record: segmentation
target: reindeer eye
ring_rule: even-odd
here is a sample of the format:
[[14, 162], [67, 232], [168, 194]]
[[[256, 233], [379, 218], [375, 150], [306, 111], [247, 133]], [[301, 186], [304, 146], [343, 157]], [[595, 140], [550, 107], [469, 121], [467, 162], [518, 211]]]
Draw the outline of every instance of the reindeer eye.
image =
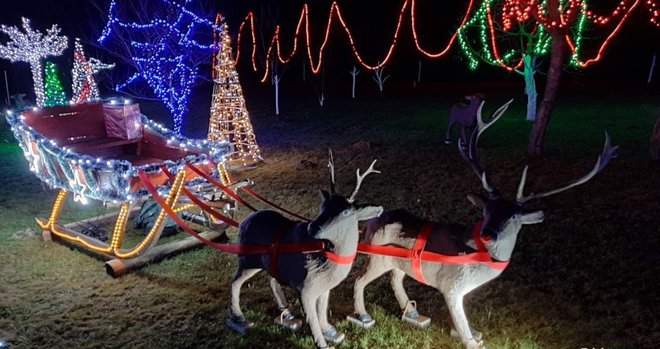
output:
[[349, 216], [351, 214], [351, 210], [349, 209], [347, 209], [343, 211], [342, 214], [345, 217]]

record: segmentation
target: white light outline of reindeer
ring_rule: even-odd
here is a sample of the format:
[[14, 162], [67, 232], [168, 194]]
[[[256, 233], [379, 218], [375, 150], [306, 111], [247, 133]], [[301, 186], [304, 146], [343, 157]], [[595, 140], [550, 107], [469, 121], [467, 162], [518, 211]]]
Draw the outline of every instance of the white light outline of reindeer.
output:
[[[501, 261], [509, 261], [519, 232], [523, 224], [534, 224], [542, 222], [544, 218], [542, 210], [528, 213], [523, 211], [523, 205], [531, 200], [545, 197], [559, 193], [586, 182], [592, 178], [605, 167], [610, 160], [616, 156], [615, 152], [618, 147], [611, 146], [609, 136], [606, 132], [604, 148], [592, 170], [581, 178], [563, 187], [538, 194], [523, 195], [527, 175], [528, 167], [523, 170], [515, 201], [510, 201], [502, 198], [500, 193], [489, 181], [478, 161], [476, 152], [479, 136], [502, 116], [512, 100], [495, 111], [492, 118], [488, 122], [484, 122], [481, 114], [484, 102], [480, 104], [477, 113], [477, 126], [473, 132], [468, 145], [459, 142], [459, 152], [480, 179], [483, 187], [490, 195], [488, 199], [469, 193], [468, 200], [483, 211], [483, 224], [481, 228], [480, 237], [494, 260]], [[467, 349], [485, 348], [480, 333], [471, 329], [464, 311], [463, 299], [466, 294], [499, 276], [503, 270], [493, 269], [485, 263], [479, 264], [458, 265], [434, 263], [424, 263], [425, 274], [434, 278], [428, 277], [429, 285], [441, 291], [447, 303], [456, 330], [452, 330], [452, 335], [460, 338]], [[413, 277], [411, 265], [413, 261], [384, 256], [371, 255], [366, 270], [356, 281], [354, 287], [355, 315], [349, 317], [350, 321], [368, 329], [376, 323], [367, 312], [364, 303], [364, 287], [386, 272], [391, 271], [392, 275], [391, 283], [398, 302], [404, 313], [403, 316], [412, 318], [420, 316], [416, 309], [416, 303], [410, 300], [403, 287], [403, 280], [406, 275]], [[383, 225], [373, 233], [372, 244], [385, 245], [391, 244], [412, 248], [410, 239], [404, 240], [403, 223], [392, 222]], [[492, 219], [489, 214], [505, 206], [514, 212], [503, 218]], [[472, 239], [472, 246], [476, 248], [476, 244]], [[497, 228], [493, 229], [493, 222]], [[385, 212], [383, 218], [389, 213]]]
[[[377, 160], [373, 161], [367, 171], [362, 174], [357, 169], [357, 184], [349, 199], [335, 193], [334, 161], [330, 150], [329, 166], [331, 179], [331, 193], [321, 190], [323, 201], [321, 213], [312, 222], [295, 222], [287, 219], [277, 212], [264, 210], [256, 212], [244, 220], [239, 227], [239, 241], [243, 244], [241, 235], [252, 236], [256, 232], [248, 228], [256, 226], [251, 217], [279, 215], [285, 224], [290, 224], [293, 230], [302, 227], [315, 239], [328, 240], [335, 249], [334, 252], [340, 256], [353, 256], [349, 263], [337, 263], [326, 257], [325, 261], [315, 258], [308, 258], [305, 267], [307, 273], [300, 287], [300, 294], [303, 308], [315, 342], [318, 348], [328, 348], [328, 341], [339, 344], [345, 337], [328, 322], [327, 315], [329, 292], [348, 276], [357, 251], [359, 236], [358, 221], [377, 217], [384, 209], [380, 206], [359, 207], [353, 203], [364, 179], [371, 173], [381, 173], [373, 168]], [[240, 333], [244, 333], [254, 325], [246, 320], [240, 307], [240, 292], [242, 284], [262, 270], [269, 272], [270, 260], [266, 260], [267, 255], [257, 257], [263, 260], [262, 267], [243, 267], [249, 263], [246, 256], [239, 256], [239, 265], [232, 282], [231, 295], [230, 317], [226, 322], [228, 326]], [[271, 274], [270, 285], [278, 306], [283, 311], [278, 319], [292, 322], [295, 318], [289, 311], [289, 304], [278, 281]], [[319, 224], [318, 220], [324, 215], [326, 205], [332, 205], [341, 200], [345, 201], [346, 207], [337, 212], [338, 215]], [[277, 223], [273, 227], [278, 230], [284, 229]], [[278, 279], [284, 271], [279, 268]], [[337, 240], [340, 236], [344, 241]], [[274, 234], [280, 235], [279, 231]]]

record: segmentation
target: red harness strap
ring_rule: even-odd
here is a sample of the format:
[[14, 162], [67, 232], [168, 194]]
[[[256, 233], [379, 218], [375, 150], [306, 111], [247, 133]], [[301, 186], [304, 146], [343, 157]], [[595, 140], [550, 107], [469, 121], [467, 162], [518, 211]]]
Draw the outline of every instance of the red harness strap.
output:
[[504, 270], [508, 265], [510, 261], [494, 261], [490, 255], [480, 234], [482, 227], [483, 223], [484, 222], [480, 220], [473, 228], [473, 239], [478, 250], [478, 254], [482, 255], [484, 260], [483, 263], [488, 264], [491, 268], [499, 270]]
[[[219, 213], [199, 199], [197, 197], [184, 187], [182, 191], [189, 199], [199, 207], [206, 212], [210, 214], [215, 218], [222, 221], [231, 226], [238, 227], [239, 223], [230, 218], [223, 215]], [[168, 170], [165, 165], [161, 165], [161, 169], [172, 182], [174, 180], [174, 176]]]
[[229, 188], [216, 180], [190, 163], [186, 163], [186, 166], [193, 171], [198, 175], [206, 180], [210, 183], [222, 190], [228, 195], [252, 211], [257, 211], [256, 209], [244, 200]]
[[422, 267], [422, 255], [424, 251], [428, 238], [428, 237], [433, 230], [437, 224], [430, 222], [423, 226], [423, 227], [416, 239], [412, 249], [410, 251], [410, 259], [412, 263], [412, 271], [418, 281], [424, 284], [427, 284], [423, 274]]
[[[477, 245], [478, 251], [473, 253], [455, 256], [450, 256], [428, 251], [421, 251], [419, 258], [420, 262], [416, 263], [426, 262], [461, 265], [464, 264], [470, 264], [485, 263], [490, 267], [497, 270], [504, 270], [508, 265], [508, 261], [503, 262], [493, 261], [491, 257], [480, 238], [481, 222], [478, 222], [473, 229], [473, 236]], [[364, 244], [362, 243], [358, 245], [358, 253], [386, 256], [402, 259], [410, 259], [415, 265], [417, 257], [411, 258], [413, 252], [409, 249], [401, 247], [392, 246], [374, 245]], [[417, 273], [415, 273], [417, 279], [421, 281]], [[418, 236], [416, 243], [421, 243]], [[413, 271], [416, 269], [413, 266]]]
[[[217, 243], [204, 238], [186, 224], [174, 211], [171, 207], [167, 205], [164, 199], [159, 196], [155, 187], [151, 182], [148, 175], [142, 171], [138, 171], [138, 176], [146, 189], [167, 215], [187, 233], [208, 246], [221, 251], [233, 254], [246, 255], [258, 255], [271, 254], [272, 250], [272, 246], [266, 245], [260, 245], [246, 246], [235, 244]], [[349, 264], [354, 261], [355, 255], [350, 256], [338, 255], [332, 252], [328, 251], [324, 242], [320, 240], [306, 243], [290, 244], [277, 245], [277, 249], [279, 253], [316, 253], [323, 252], [330, 261], [336, 264]]]
[[239, 188], [254, 198], [280, 211], [288, 214], [298, 219], [309, 222], [312, 221], [308, 218], [288, 210], [268, 200], [259, 194], [254, 191], [250, 188], [244, 187]]
[[278, 264], [278, 260], [279, 244], [281, 239], [286, 232], [291, 228], [291, 224], [285, 223], [275, 235], [273, 238], [273, 241], [271, 245], [270, 258], [270, 270], [274, 278], [281, 284], [282, 280], [279, 271]]
[[[275, 209], [288, 214], [296, 218], [307, 222], [311, 221], [311, 219], [295, 213], [280, 206], [270, 201], [250, 188], [246, 187], [241, 187], [240, 189], [245, 192], [249, 195], [258, 200]], [[233, 182], [234, 180], [229, 173], [227, 173], [228, 179]]]

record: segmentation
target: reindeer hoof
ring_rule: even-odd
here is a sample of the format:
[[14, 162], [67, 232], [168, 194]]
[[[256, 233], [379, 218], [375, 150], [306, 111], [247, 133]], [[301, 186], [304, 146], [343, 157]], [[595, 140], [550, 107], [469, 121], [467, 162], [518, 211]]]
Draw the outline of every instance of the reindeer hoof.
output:
[[[477, 341], [481, 341], [483, 337], [483, 334], [480, 332], [473, 329], [471, 329], [471, 332], [474, 340]], [[450, 332], [450, 337], [456, 339], [460, 340], [460, 336], [456, 330], [452, 328]]]
[[347, 320], [354, 325], [355, 325], [364, 329], [368, 329], [374, 326], [376, 322], [369, 314], [364, 314], [360, 315], [356, 313], [347, 316]]
[[323, 332], [324, 339], [328, 342], [329, 342], [333, 344], [339, 344], [344, 341], [345, 337], [346, 336], [342, 333], [338, 332], [333, 326], [330, 326], [327, 330]]
[[301, 319], [296, 319], [294, 315], [288, 312], [284, 312], [273, 320], [275, 324], [286, 328], [290, 330], [295, 332], [301, 328], [303, 323]]
[[255, 325], [251, 322], [247, 321], [244, 316], [239, 316], [235, 317], [232, 317], [226, 320], [225, 322], [228, 327], [242, 335], [244, 335], [248, 330], [254, 326]]
[[421, 315], [415, 310], [405, 313], [401, 320], [413, 326], [423, 330], [427, 329], [431, 323], [431, 318]]
[[487, 349], [483, 341], [473, 341], [473, 344], [468, 344], [467, 347], [469, 349]]

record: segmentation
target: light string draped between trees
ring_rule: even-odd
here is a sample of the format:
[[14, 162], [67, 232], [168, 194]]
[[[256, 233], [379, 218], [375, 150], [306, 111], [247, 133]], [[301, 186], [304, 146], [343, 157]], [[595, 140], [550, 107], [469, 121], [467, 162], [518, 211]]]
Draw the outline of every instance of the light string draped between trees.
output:
[[[376, 70], [388, 64], [392, 57], [400, 40], [400, 34], [405, 19], [409, 21], [415, 47], [420, 54], [431, 59], [441, 58], [449, 52], [465, 26], [486, 18], [487, 28], [483, 33], [483, 37], [492, 36], [487, 41], [491, 47], [493, 60], [512, 71], [521, 67], [524, 62], [520, 54], [516, 56], [517, 61], [512, 64], [504, 63], [515, 56], [507, 51], [504, 57], [500, 56], [497, 42], [494, 37], [495, 26], [492, 11], [488, 9], [497, 1], [489, 0], [472, 0], [468, 3], [460, 24], [443, 48], [434, 53], [421, 46], [416, 21], [417, 0], [404, 0], [398, 15], [395, 29], [390, 45], [383, 57], [377, 60], [376, 64], [367, 63], [358, 49], [352, 31], [345, 20], [339, 5], [334, 1], [331, 6], [322, 42], [316, 53], [312, 47], [312, 40], [310, 32], [309, 7], [306, 3], [302, 9], [292, 41], [290, 53], [283, 53], [281, 41], [281, 27], [277, 25], [265, 53], [261, 82], [267, 82], [270, 72], [272, 59], [277, 59], [281, 64], [286, 64], [301, 50], [305, 50], [310, 69], [315, 75], [321, 71], [325, 51], [331, 38], [331, 29], [334, 23], [338, 22], [350, 45], [353, 55], [360, 66], [369, 70]], [[620, 31], [634, 9], [645, 5], [650, 15], [650, 24], [660, 27], [660, 12], [656, 0], [622, 0], [612, 12], [606, 15], [600, 15], [589, 9], [586, 0], [562, 0], [561, 4], [566, 10], [559, 21], [553, 20], [546, 12], [547, 0], [506, 0], [503, 7], [502, 24], [505, 30], [516, 24], [525, 22], [534, 16], [539, 25], [537, 30], [545, 31], [566, 26], [566, 16], [580, 15], [577, 26], [577, 37], [565, 36], [566, 41], [571, 50], [571, 64], [576, 67], [585, 68], [601, 60], [604, 52], [612, 40]], [[588, 22], [600, 27], [614, 23], [613, 29], [596, 51], [596, 56], [589, 58], [583, 58], [581, 41]], [[251, 42], [251, 63], [253, 71], [258, 72], [256, 18], [254, 12], [249, 12], [240, 24], [237, 36], [237, 47], [241, 48], [241, 43], [247, 29]], [[539, 46], [538, 50], [547, 50], [548, 40]], [[236, 55], [236, 63], [240, 61], [241, 53], [239, 48]], [[466, 54], [471, 62], [471, 56]]]

